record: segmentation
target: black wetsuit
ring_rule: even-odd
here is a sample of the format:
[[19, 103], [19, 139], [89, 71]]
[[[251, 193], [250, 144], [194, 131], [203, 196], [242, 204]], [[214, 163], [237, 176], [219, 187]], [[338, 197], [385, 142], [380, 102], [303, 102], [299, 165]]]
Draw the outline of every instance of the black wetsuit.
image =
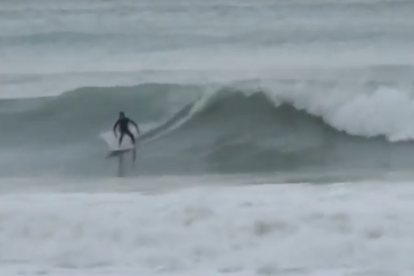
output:
[[133, 121], [126, 117], [123, 118], [119, 119], [118, 120], [114, 126], [114, 132], [117, 126], [119, 126], [120, 136], [119, 141], [119, 145], [121, 144], [124, 136], [126, 134], [129, 136], [134, 145], [135, 145], [135, 140], [134, 135], [130, 132], [129, 127], [128, 128], [130, 122], [136, 125]]

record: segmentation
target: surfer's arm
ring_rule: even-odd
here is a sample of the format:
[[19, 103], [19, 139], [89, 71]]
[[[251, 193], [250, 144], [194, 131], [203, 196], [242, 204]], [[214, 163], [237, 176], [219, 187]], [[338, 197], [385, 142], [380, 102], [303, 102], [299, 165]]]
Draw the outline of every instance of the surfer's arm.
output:
[[134, 126], [137, 130], [138, 134], [140, 134], [140, 131], [138, 125], [132, 120], [130, 120], [130, 123], [134, 125]]
[[117, 120], [113, 127], [113, 132], [116, 136], [116, 129], [119, 124], [119, 120]]

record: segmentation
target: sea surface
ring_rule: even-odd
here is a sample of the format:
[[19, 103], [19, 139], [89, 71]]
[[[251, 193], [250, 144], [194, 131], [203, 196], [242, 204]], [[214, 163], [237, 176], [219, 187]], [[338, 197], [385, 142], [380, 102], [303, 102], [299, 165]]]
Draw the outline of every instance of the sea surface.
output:
[[[161, 275], [209, 275], [354, 276], [413, 275], [412, 254], [414, 244], [412, 240], [414, 207], [414, 1], [400, 0], [210, 0], [111, 0], [63, 1], [41, 0], [0, 0], [0, 275], [104, 276]], [[137, 160], [125, 178], [117, 178], [117, 158], [105, 159], [109, 149], [101, 136], [110, 132], [120, 110], [136, 121], [141, 129]]]

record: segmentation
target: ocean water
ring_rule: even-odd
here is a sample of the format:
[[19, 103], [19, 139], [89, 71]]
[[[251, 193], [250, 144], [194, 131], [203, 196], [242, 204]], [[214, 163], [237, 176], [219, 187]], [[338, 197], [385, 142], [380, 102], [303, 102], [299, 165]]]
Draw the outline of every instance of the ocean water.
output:
[[[414, 2], [403, 0], [302, 0], [248, 1], [242, 0], [100, 1], [0, 0], [0, 127], [0, 273], [10, 275], [293, 275], [412, 275], [414, 269], [409, 260], [414, 245], [411, 240], [413, 207], [414, 99]], [[121, 110], [138, 122], [143, 133], [140, 139], [137, 162], [124, 179], [116, 178], [117, 159], [105, 159], [108, 148], [101, 137], [109, 131]]]

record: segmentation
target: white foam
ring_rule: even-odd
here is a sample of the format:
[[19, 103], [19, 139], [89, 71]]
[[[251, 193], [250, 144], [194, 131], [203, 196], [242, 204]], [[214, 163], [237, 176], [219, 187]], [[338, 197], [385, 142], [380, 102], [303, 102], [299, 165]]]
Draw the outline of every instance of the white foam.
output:
[[2, 195], [0, 199], [0, 218], [1, 222], [0, 249], [1, 274], [13, 275], [18, 272], [32, 275], [39, 271], [53, 275], [144, 275], [217, 275], [227, 273], [238, 275], [340, 275], [351, 274], [378, 275], [382, 273], [393, 275], [409, 275], [414, 272], [411, 253], [414, 249], [412, 238], [414, 227], [412, 222], [414, 189], [411, 184], [347, 183], [343, 184], [312, 186], [304, 185], [278, 185], [247, 187], [198, 188], [158, 194], [122, 193], [64, 194], [55, 193]]
[[384, 86], [370, 88], [358, 83], [342, 85], [338, 83], [333, 85], [314, 87], [310, 85], [298, 83], [286, 89], [269, 85], [269, 89], [268, 95], [274, 99], [276, 104], [284, 102], [292, 103], [296, 108], [305, 110], [309, 113], [322, 118], [330, 125], [339, 130], [352, 135], [369, 137], [382, 136], [393, 142], [410, 140], [414, 139], [414, 127], [411, 120], [414, 116], [414, 91], [412, 85], [405, 87], [394, 87]]

